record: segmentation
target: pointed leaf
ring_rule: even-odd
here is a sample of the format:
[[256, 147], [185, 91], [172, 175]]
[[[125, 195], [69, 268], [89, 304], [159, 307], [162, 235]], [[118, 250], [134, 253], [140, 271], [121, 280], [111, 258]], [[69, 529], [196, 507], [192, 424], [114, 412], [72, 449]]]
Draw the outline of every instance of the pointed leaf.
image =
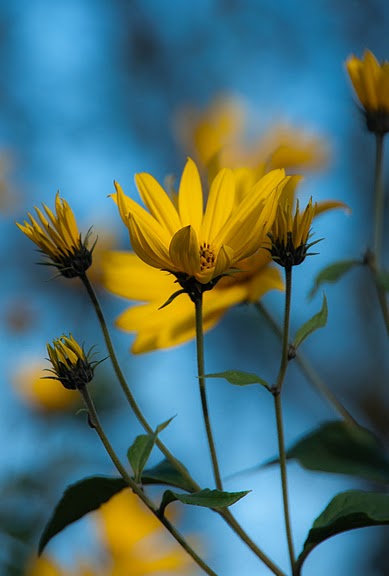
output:
[[304, 561], [310, 552], [319, 544], [329, 538], [343, 532], [358, 528], [389, 524], [389, 494], [366, 492], [359, 490], [351, 490], [336, 495], [326, 508], [316, 519], [309, 533], [302, 552], [297, 560], [298, 573]]
[[193, 505], [215, 509], [216, 508], [224, 508], [232, 505], [249, 493], [251, 491], [231, 492], [227, 492], [216, 490], [205, 489], [191, 494], [184, 494], [176, 493], [170, 490], [165, 490], [162, 500], [159, 511], [162, 515], [167, 505], [177, 500], [185, 504]]
[[158, 425], [154, 433], [148, 434], [144, 434], [137, 436], [134, 442], [128, 450], [127, 455], [129, 461], [134, 473], [135, 481], [139, 483], [141, 478], [142, 472], [148, 460], [157, 438], [158, 434], [167, 427], [174, 417], [172, 417], [163, 423]]
[[[166, 459], [165, 459], [152, 468], [145, 470], [142, 475], [142, 484], [163, 484], [182, 489], [189, 492], [194, 492], [191, 483]], [[190, 478], [189, 472], [188, 475]]]
[[49, 541], [70, 524], [76, 521], [90, 512], [97, 509], [108, 500], [127, 486], [123, 479], [100, 476], [89, 477], [69, 486], [64, 492], [53, 513], [46, 525], [40, 539], [38, 551], [40, 555]]
[[[377, 482], [389, 483], [389, 457], [379, 439], [365, 428], [337, 421], [324, 424], [300, 440], [293, 446], [287, 450], [287, 458], [297, 460], [305, 469], [334, 473], [345, 474], [358, 477]], [[276, 459], [268, 464], [277, 462]]]
[[241, 371], [233, 370], [230, 370], [222, 372], [205, 375], [205, 378], [222, 378], [226, 379], [230, 383], [239, 386], [244, 386], [254, 384], [259, 384], [270, 390], [270, 386], [265, 380], [254, 374]]
[[299, 329], [296, 333], [295, 338], [293, 346], [296, 350], [306, 338], [312, 333], [318, 329], [323, 327], [327, 324], [328, 311], [327, 300], [325, 295], [323, 293], [323, 301], [322, 306], [320, 311], [304, 324]]
[[309, 294], [309, 298], [312, 298], [316, 293], [320, 286], [324, 283], [334, 283], [341, 279], [346, 273], [354, 267], [361, 264], [361, 261], [355, 260], [347, 260], [345, 261], [340, 261], [328, 266], [319, 272], [315, 279], [314, 284]]

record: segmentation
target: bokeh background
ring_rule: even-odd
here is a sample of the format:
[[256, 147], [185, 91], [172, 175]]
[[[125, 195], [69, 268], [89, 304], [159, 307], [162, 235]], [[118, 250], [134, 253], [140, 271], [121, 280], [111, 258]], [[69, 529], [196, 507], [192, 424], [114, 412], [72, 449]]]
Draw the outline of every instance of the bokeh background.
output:
[[[76, 281], [49, 280], [52, 270], [35, 264], [39, 255], [13, 224], [42, 202], [52, 207], [57, 189], [70, 203], [84, 233], [93, 225], [101, 242], [128, 249], [129, 240], [110, 195], [116, 178], [129, 194], [134, 194], [133, 173], [146, 170], [162, 181], [167, 174], [180, 174], [188, 152], [177, 137], [177, 117], [185, 106], [204, 108], [218, 95], [231, 95], [247, 106], [251, 136], [256, 137], [282, 120], [324, 139], [330, 152], [327, 168], [307, 175], [301, 188], [302, 198], [338, 199], [350, 204], [352, 216], [338, 212], [321, 217], [316, 229], [320, 253], [296, 270], [292, 325], [294, 329], [320, 308], [320, 294], [311, 302], [306, 299], [316, 273], [329, 262], [361, 256], [371, 241], [372, 185], [374, 162], [373, 137], [365, 132], [344, 67], [345, 58], [368, 47], [379, 58], [389, 58], [389, 9], [385, 0], [303, 2], [250, 0], [114, 0], [18, 1], [0, 3], [0, 123], [2, 272], [0, 309], [2, 396], [0, 407], [0, 523], [0, 573], [6, 576], [26, 575], [24, 562], [33, 554], [42, 526], [66, 485], [88, 474], [113, 473], [112, 465], [76, 407], [58, 413], [35, 405], [28, 395], [29, 375], [19, 373], [37, 364], [45, 368], [46, 343], [65, 332], [106, 354], [92, 309]], [[332, 389], [360, 421], [385, 438], [389, 435], [386, 398], [378, 385], [389, 381], [384, 329], [377, 310], [374, 291], [363, 270], [354, 270], [339, 285], [326, 288], [330, 310], [327, 328], [304, 345], [304, 351]], [[134, 357], [129, 354], [132, 336], [113, 330], [113, 338], [136, 396], [154, 426], [177, 413], [163, 438], [203, 485], [213, 484], [197, 396], [194, 343]], [[263, 391], [230, 387], [225, 381], [209, 382], [210, 402], [222, 472], [225, 477], [275, 456], [277, 448], [271, 399]], [[274, 377], [281, 345], [268, 326], [245, 306], [231, 312], [207, 337], [206, 360], [208, 373], [233, 368], [258, 372], [268, 380]], [[236, 514], [259, 544], [286, 570], [288, 562], [283, 523], [278, 470], [271, 468], [228, 480], [228, 489], [253, 489], [253, 493], [234, 507]], [[304, 575], [389, 574], [384, 555], [386, 529], [369, 529], [341, 535], [320, 546], [307, 561]], [[181, 510], [180, 528], [193, 535], [214, 569], [224, 576], [268, 574], [217, 516], [205, 510]], [[336, 492], [363, 484], [343, 477], [307, 472], [290, 463], [291, 508], [296, 547], [300, 551], [310, 525]], [[289, 444], [321, 422], [338, 417], [292, 365], [285, 388], [286, 439]], [[141, 430], [127, 410], [107, 361], [99, 370], [95, 393], [103, 421], [121, 455]], [[47, 551], [67, 568], [72, 566], [80, 554], [94, 547], [93, 527], [86, 518], [54, 539]], [[126, 303], [98, 289], [111, 326]], [[276, 317], [282, 318], [282, 294], [274, 293], [264, 299]]]

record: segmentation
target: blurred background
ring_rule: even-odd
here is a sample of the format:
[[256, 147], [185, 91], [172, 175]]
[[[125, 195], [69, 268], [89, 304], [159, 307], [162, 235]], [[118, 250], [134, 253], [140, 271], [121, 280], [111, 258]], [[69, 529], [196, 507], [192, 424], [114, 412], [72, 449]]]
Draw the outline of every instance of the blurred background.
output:
[[[339, 211], [320, 216], [315, 227], [320, 253], [295, 271], [292, 320], [293, 331], [321, 307], [320, 293], [311, 302], [306, 297], [319, 270], [333, 261], [360, 257], [371, 242], [372, 190], [374, 163], [374, 139], [364, 128], [343, 63], [352, 52], [360, 56], [367, 47], [380, 59], [389, 59], [389, 9], [385, 0], [293, 2], [286, 0], [272, 3], [261, 0], [127, 0], [55, 0], [0, 2], [0, 195], [3, 268], [0, 307], [2, 398], [0, 406], [0, 544], [0, 573], [9, 576], [28, 575], [42, 527], [66, 486], [88, 474], [114, 474], [113, 467], [73, 397], [33, 384], [46, 366], [46, 343], [65, 332], [106, 354], [94, 314], [78, 281], [49, 280], [53, 269], [35, 265], [40, 255], [14, 224], [42, 202], [53, 208], [56, 190], [71, 204], [83, 234], [92, 226], [99, 237], [98, 247], [129, 249], [128, 235], [110, 198], [114, 178], [135, 197], [134, 172], [147, 171], [162, 182], [167, 174], [181, 175], [187, 154], [194, 154], [189, 141], [182, 136], [182, 127], [193, 110], [205, 111], [216, 98], [232, 98], [246, 113], [247, 142], [259, 140], [282, 122], [323, 141], [328, 157], [321, 170], [307, 170], [299, 195], [304, 199], [345, 201], [352, 209], [351, 217]], [[354, 270], [337, 285], [328, 286], [329, 318], [327, 327], [304, 344], [304, 351], [325, 381], [358, 420], [385, 439], [389, 436], [387, 396], [379, 391], [388, 374], [385, 334], [369, 277], [360, 269]], [[194, 343], [134, 356], [129, 351], [134, 336], [114, 329], [114, 320], [128, 305], [101, 288], [96, 264], [97, 288], [125, 371], [141, 406], [153, 426], [177, 414], [162, 438], [202, 485], [213, 487], [197, 391]], [[233, 387], [220, 379], [208, 383], [210, 405], [222, 473], [226, 477], [272, 458], [278, 451], [271, 398], [262, 390]], [[256, 372], [270, 381], [275, 377], [280, 350], [279, 340], [252, 308], [241, 306], [231, 311], [206, 337], [206, 372], [239, 369]], [[254, 474], [237, 476], [226, 483], [227, 490], [252, 489], [252, 493], [235, 506], [235, 514], [262, 548], [286, 570], [288, 565], [278, 469], [268, 468]], [[389, 575], [384, 552], [387, 529], [357, 530], [329, 540], [312, 553], [305, 566], [305, 575]], [[191, 536], [217, 573], [224, 576], [269, 574], [217, 516], [205, 510], [185, 508], [177, 507], [180, 530]], [[349, 478], [309, 472], [290, 463], [291, 510], [296, 548], [299, 552], [312, 522], [338, 491], [365, 485]], [[295, 365], [290, 368], [285, 386], [286, 441], [288, 445], [322, 422], [339, 417], [312, 388]], [[107, 361], [98, 370], [93, 392], [104, 424], [121, 456], [141, 429], [129, 412]], [[53, 539], [46, 552], [58, 568], [50, 574], [80, 574], [79, 557], [87, 564], [98, 546], [94, 520], [86, 517]], [[263, 299], [276, 318], [282, 319], [283, 294], [274, 291]], [[171, 570], [161, 563], [157, 571], [144, 573], [169, 574]], [[180, 564], [175, 573], [199, 574]], [[157, 544], [163, 557], [165, 540]], [[153, 453], [152, 464], [160, 459]]]

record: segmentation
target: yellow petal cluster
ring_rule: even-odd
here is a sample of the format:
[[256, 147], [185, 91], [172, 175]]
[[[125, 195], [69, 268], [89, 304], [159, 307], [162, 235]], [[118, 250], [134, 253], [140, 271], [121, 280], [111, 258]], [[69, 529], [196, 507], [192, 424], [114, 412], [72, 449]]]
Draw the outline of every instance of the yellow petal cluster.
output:
[[55, 214], [43, 203], [43, 211], [36, 207], [37, 219], [28, 212], [28, 216], [31, 222], [26, 221], [22, 224], [16, 223], [20, 230], [28, 236], [39, 248], [43, 252], [54, 260], [59, 256], [71, 252], [80, 247], [80, 235], [74, 215], [69, 205], [66, 200], [59, 197], [59, 191], [56, 195], [55, 206]]
[[233, 171], [226, 169], [221, 170], [212, 182], [205, 210], [203, 206], [203, 193], [199, 173], [194, 162], [188, 158], [181, 180], [178, 195], [178, 208], [174, 205], [169, 196], [152, 176], [146, 173], [138, 174], [135, 180], [146, 210], [124, 193], [119, 184], [115, 183], [117, 193], [116, 198], [121, 216], [130, 233], [131, 242], [135, 252], [144, 262], [153, 267], [194, 278], [201, 284], [206, 284], [226, 273], [237, 263], [255, 253], [260, 247], [274, 220], [279, 197], [289, 178], [282, 169], [271, 171], [258, 181], [245, 196], [241, 202], [237, 202], [235, 181]]
[[[136, 334], [131, 350], [136, 354], [172, 347], [187, 342], [195, 337], [195, 321], [192, 302], [187, 298], [178, 298], [170, 305], [162, 309], [160, 307], [176, 289], [175, 278], [171, 275], [162, 273], [158, 270], [145, 264], [136, 254], [128, 252], [113, 252], [106, 254], [103, 263], [103, 283], [106, 289], [119, 296], [138, 304], [126, 309], [116, 320], [116, 324], [119, 329]], [[239, 263], [240, 273], [230, 277], [222, 278], [212, 290], [203, 293], [203, 315], [204, 331], [209, 330], [215, 326], [229, 309], [243, 302], [255, 302], [270, 290], [283, 290], [283, 285], [279, 271], [268, 264], [272, 261], [265, 250], [261, 250]]]
[[89, 360], [90, 353], [86, 354], [83, 349], [71, 335], [67, 336], [64, 335], [59, 338], [54, 340], [52, 345], [47, 344], [47, 350], [52, 367], [51, 372], [55, 375], [47, 378], [59, 380], [64, 387], [71, 390], [81, 389], [93, 379], [94, 372], [94, 368], [99, 362]]
[[379, 63], [371, 51], [365, 50], [362, 60], [354, 55], [350, 56], [346, 62], [346, 66], [355, 91], [362, 106], [368, 112], [376, 112], [380, 111], [389, 114], [389, 62], [385, 61], [383, 63]]
[[37, 218], [28, 212], [29, 222], [25, 220], [23, 224], [16, 223], [19, 229], [36, 244], [42, 253], [46, 255], [65, 277], [72, 278], [82, 275], [90, 266], [92, 262], [92, 254], [94, 246], [89, 251], [88, 246], [89, 232], [82, 241], [74, 215], [68, 203], [57, 193], [55, 201], [55, 213], [43, 203], [43, 210], [35, 207]]

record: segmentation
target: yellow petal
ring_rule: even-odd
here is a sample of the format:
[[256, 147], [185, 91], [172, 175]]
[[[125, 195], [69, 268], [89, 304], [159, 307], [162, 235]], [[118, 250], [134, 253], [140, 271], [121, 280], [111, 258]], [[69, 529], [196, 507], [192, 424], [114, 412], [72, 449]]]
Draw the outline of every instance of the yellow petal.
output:
[[366, 96], [366, 101], [364, 104], [367, 109], [375, 110], [378, 108], [377, 85], [380, 71], [380, 67], [374, 55], [370, 51], [366, 51], [364, 56], [363, 75], [363, 80], [364, 88]]
[[145, 262], [151, 266], [162, 269], [169, 269], [171, 265], [171, 262], [168, 251], [164, 243], [160, 239], [153, 229], [140, 219], [138, 219], [130, 212], [128, 219], [128, 226], [130, 233], [131, 243], [134, 250], [139, 257]]
[[234, 259], [234, 253], [233, 249], [226, 245], [222, 245], [217, 255], [215, 268], [213, 276], [216, 277], [228, 271], [231, 267], [232, 263]]
[[351, 212], [351, 208], [346, 204], [340, 201], [332, 200], [328, 200], [326, 201], [319, 202], [318, 201], [316, 210], [315, 217], [325, 212], [335, 209], [342, 209], [346, 214], [350, 214]]
[[207, 203], [200, 235], [200, 240], [213, 244], [215, 237], [228, 219], [234, 206], [235, 198], [235, 185], [233, 176], [231, 170], [223, 169], [216, 176], [212, 183]]
[[186, 273], [191, 276], [193, 276], [200, 271], [200, 264], [199, 245], [196, 233], [192, 226], [187, 226], [177, 232], [173, 237], [170, 244], [169, 251], [171, 260], [175, 266], [175, 269]]
[[149, 301], [155, 299], [159, 299], [162, 303], [178, 288], [174, 282], [176, 277], [150, 266], [140, 259], [136, 254], [128, 252], [108, 252], [103, 255], [102, 264], [102, 282], [104, 287], [109, 291], [120, 297], [138, 301]]
[[170, 235], [174, 235], [182, 226], [177, 212], [172, 202], [166, 193], [154, 177], [146, 173], [141, 173], [135, 175], [135, 181], [141, 197], [143, 201], [153, 217], [165, 228], [169, 231]]
[[179, 204], [179, 212], [182, 226], [192, 225], [197, 235], [199, 235], [201, 222], [203, 217], [203, 195], [199, 172], [194, 162], [189, 157], [182, 175], [179, 190], [178, 200]]

